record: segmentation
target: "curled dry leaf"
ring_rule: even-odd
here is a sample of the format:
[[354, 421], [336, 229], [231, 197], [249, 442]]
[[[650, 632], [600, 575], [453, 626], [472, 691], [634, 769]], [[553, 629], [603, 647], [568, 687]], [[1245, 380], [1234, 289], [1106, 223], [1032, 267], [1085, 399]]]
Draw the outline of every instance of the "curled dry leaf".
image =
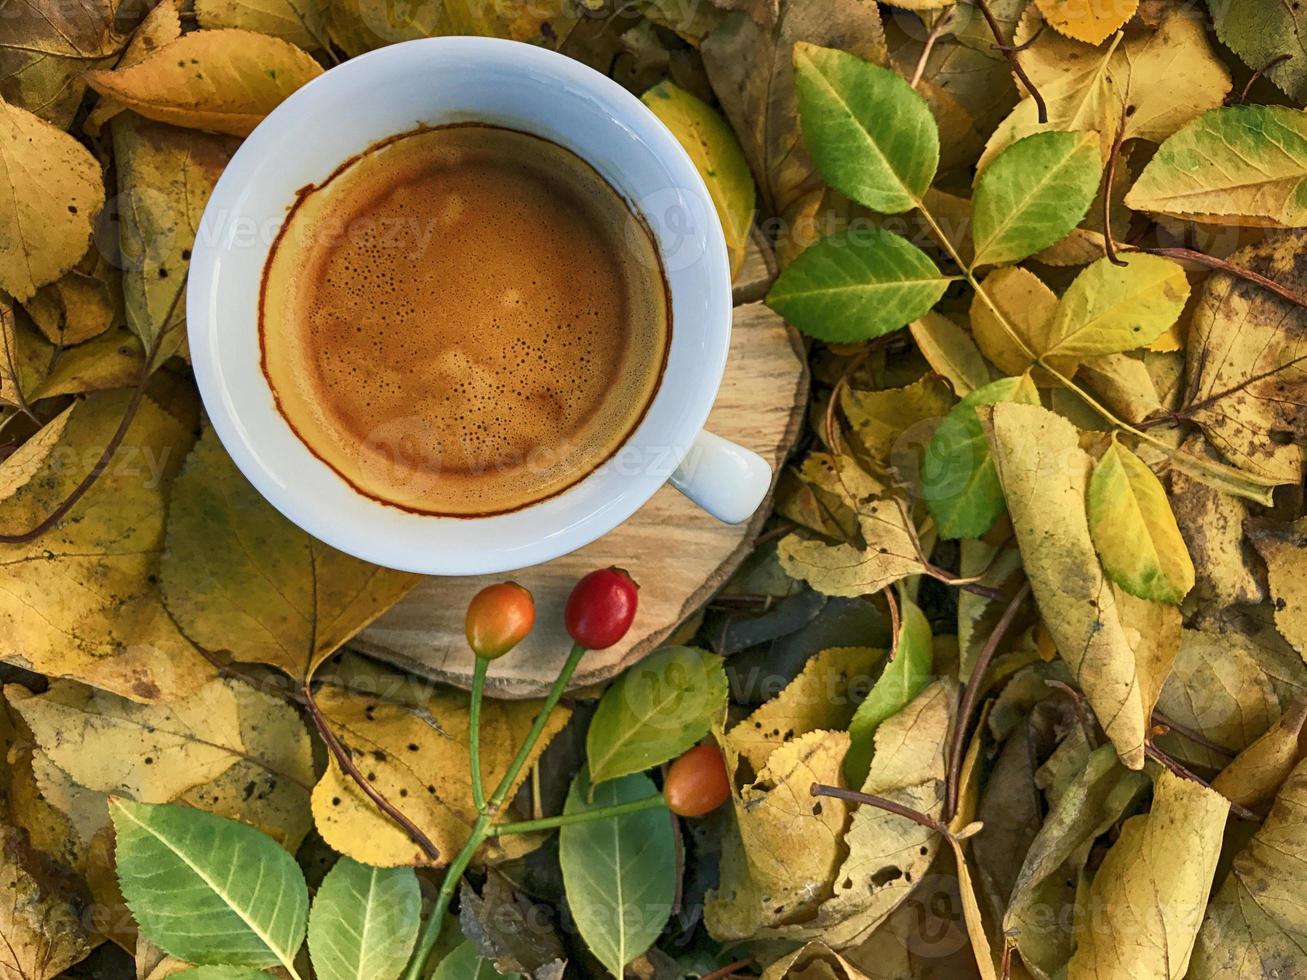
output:
[[262, 119], [286, 97], [323, 71], [306, 52], [277, 38], [242, 30], [195, 31], [159, 48], [137, 63], [119, 70], [90, 72], [86, 79], [95, 90], [147, 118], [179, 126], [238, 136], [248, 135]]
[[1299, 698], [1280, 718], [1272, 728], [1241, 752], [1212, 782], [1212, 788], [1234, 803], [1251, 808], [1273, 799], [1298, 762], [1307, 756], [1307, 698]]
[[[328, 723], [363, 773], [387, 799], [405, 813], [441, 851], [440, 863], [450, 862], [466, 839], [477, 816], [471, 798], [467, 743], [469, 700], [465, 693], [441, 689], [419, 705], [393, 703], [328, 685], [317, 694], [317, 702]], [[418, 846], [367, 798], [333, 760], [312, 793], [312, 811], [318, 831], [330, 846], [364, 864], [386, 867], [431, 863]], [[495, 787], [540, 710], [540, 702], [490, 701], [484, 706], [481, 718], [481, 761], [485, 785]], [[571, 713], [561, 706], [551, 714], [542, 736], [519, 777], [520, 782]]]
[[830, 977], [834, 980], [867, 980], [867, 976], [822, 942], [814, 940], [791, 953], [782, 957], [771, 964], [763, 971], [762, 980], [784, 980], [804, 978]]
[[1181, 980], [1186, 974], [1221, 850], [1229, 804], [1223, 797], [1200, 783], [1166, 771], [1158, 777], [1149, 813], [1129, 818], [1095, 874], [1087, 899], [1088, 912], [1067, 969], [1067, 980], [1131, 980], [1142, 975]]
[[75, 268], [56, 281], [41, 288], [23, 307], [49, 342], [65, 345], [80, 344], [102, 334], [115, 324], [121, 322], [123, 310], [122, 287], [119, 271], [106, 258], [98, 247], [93, 246]]
[[337, 551], [311, 537], [277, 512], [241, 475], [211, 428], [198, 441], [173, 489], [168, 522], [167, 549], [161, 567], [163, 599], [185, 633], [202, 648], [226, 652], [236, 660], [273, 664], [300, 681], [308, 678], [323, 659], [402, 597], [418, 581], [416, 576], [380, 568]]
[[[148, 702], [183, 697], [199, 688], [214, 674], [212, 668], [179, 631], [160, 600], [157, 580], [164, 539], [165, 502], [172, 479], [192, 442], [189, 432], [146, 397], [108, 467], [65, 519], [34, 542], [0, 545], [0, 566], [4, 566], [7, 585], [0, 599], [0, 655], [25, 662], [51, 676], [71, 677], [134, 700]], [[130, 393], [102, 391], [77, 403], [0, 466], [0, 500], [4, 500], [3, 532], [24, 532], [46, 517], [92, 469], [128, 407]]]
[[[135, 31], [114, 68], [122, 69], [140, 63], [157, 49], [177, 39], [181, 34], [181, 21], [178, 8], [182, 0], [158, 0]], [[84, 121], [84, 127], [92, 136], [99, 136], [102, 126], [123, 111], [124, 107], [111, 97], [101, 96]]]
[[1117, 611], [1117, 604], [1094, 551], [1084, 507], [1092, 459], [1078, 447], [1078, 433], [1066, 420], [1038, 406], [1003, 403], [979, 411], [993, 455], [1027, 573], [1044, 622], [1124, 763], [1137, 770], [1144, 765], [1144, 743], [1150, 720], [1144, 704], [1138, 667]]
[[58, 279], [81, 259], [90, 241], [93, 226], [106, 198], [99, 164], [89, 152], [72, 137], [31, 113], [0, 100], [0, 169], [5, 174], [0, 206], [0, 289], [21, 302], [31, 297], [40, 286]]
[[849, 434], [856, 447], [877, 464], [887, 467], [894, 463], [897, 450], [909, 449], [927, 441], [934, 426], [953, 404], [953, 399], [946, 385], [939, 378], [928, 375], [905, 387], [866, 391], [848, 385], [841, 391], [840, 406], [849, 424]]

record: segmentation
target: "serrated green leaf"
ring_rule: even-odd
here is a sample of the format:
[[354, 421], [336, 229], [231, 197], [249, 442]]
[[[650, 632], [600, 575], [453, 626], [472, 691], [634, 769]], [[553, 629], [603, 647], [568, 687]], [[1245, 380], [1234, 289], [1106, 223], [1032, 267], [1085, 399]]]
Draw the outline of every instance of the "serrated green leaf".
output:
[[591, 778], [595, 784], [651, 768], [679, 755], [699, 741], [725, 710], [729, 690], [721, 658], [692, 647], [667, 647], [625, 671], [605, 693], [593, 717], [587, 735], [587, 755]]
[[975, 410], [977, 405], [1013, 402], [1040, 405], [1038, 391], [1028, 374], [1014, 378], [1002, 378], [973, 391], [952, 408], [935, 432], [922, 460], [920, 474], [923, 496], [942, 539], [978, 538], [987, 531], [1004, 511], [1004, 499], [990, 450]]
[[[677, 885], [673, 820], [666, 811], [659, 809], [564, 825], [559, 831], [559, 856], [568, 903], [581, 936], [600, 962], [615, 976], [623, 976], [625, 966], [646, 951], [661, 932], [670, 915]], [[633, 774], [592, 786], [584, 768], [572, 782], [564, 809], [565, 815], [635, 801], [658, 793], [648, 776]]]
[[203, 966], [182, 970], [169, 976], [193, 980], [265, 980], [270, 975], [265, 972], [251, 968], [219, 965], [217, 966]]
[[901, 620], [894, 659], [888, 663], [866, 698], [858, 707], [849, 726], [850, 746], [843, 760], [843, 769], [848, 786], [861, 787], [866, 780], [874, 748], [875, 733], [883, 722], [892, 717], [914, 700], [929, 683], [933, 667], [933, 636], [929, 623], [917, 605], [908, 599], [900, 587], [899, 600]]
[[1301, 227], [1307, 224], [1307, 116], [1300, 110], [1283, 106], [1251, 105], [1211, 109], [1165, 140], [1124, 199], [1129, 208], [1202, 221], [1257, 226]]
[[822, 177], [832, 186], [856, 202], [881, 213], [900, 213], [915, 207], [933, 180], [939, 160], [939, 132], [926, 101], [896, 73], [841, 51], [801, 42], [794, 47], [795, 80], [805, 144]]
[[1107, 574], [1124, 590], [1137, 597], [1162, 602], [1179, 603], [1193, 586], [1196, 573], [1162, 484], [1140, 457], [1114, 441], [1096, 464], [1090, 480], [1087, 497], [1087, 515], [1092, 538]]
[[470, 941], [463, 941], [441, 960], [432, 974], [430, 980], [496, 980], [500, 978], [518, 979], [520, 975], [515, 973], [503, 974], [497, 971], [492, 961], [479, 955], [475, 945]]
[[308, 940], [315, 976], [321, 980], [392, 980], [401, 974], [413, 948], [420, 925], [422, 900], [419, 883], [412, 868], [377, 868], [361, 864], [348, 857], [341, 857], [324, 879], [315, 896], [309, 918]]
[[949, 282], [925, 253], [898, 234], [881, 229], [860, 229], [822, 239], [799, 255], [774, 283], [766, 299], [767, 305], [807, 335], [830, 342], [852, 342], [877, 337], [901, 327], [927, 312], [941, 298]]
[[1050, 345], [1043, 355], [1072, 358], [1119, 353], [1147, 345], [1165, 332], [1179, 317], [1189, 296], [1189, 285], [1183, 270], [1178, 264], [1154, 255], [1132, 253], [1123, 258], [1125, 265], [1119, 266], [1104, 258], [1095, 261], [1080, 272], [1059, 302], [1049, 334]]
[[974, 266], [1017, 262], [1063, 239], [1082, 221], [1095, 197], [1102, 170], [1096, 132], [1043, 132], [1024, 137], [1003, 150], [982, 172], [976, 184], [972, 210], [973, 220]]
[[268, 966], [279, 964], [290, 968], [305, 936], [308, 896], [304, 878], [293, 858], [270, 838], [245, 824], [184, 806], [143, 804], [113, 797], [109, 807], [116, 834], [115, 858], [121, 891], [143, 935], [174, 958], [203, 965]]

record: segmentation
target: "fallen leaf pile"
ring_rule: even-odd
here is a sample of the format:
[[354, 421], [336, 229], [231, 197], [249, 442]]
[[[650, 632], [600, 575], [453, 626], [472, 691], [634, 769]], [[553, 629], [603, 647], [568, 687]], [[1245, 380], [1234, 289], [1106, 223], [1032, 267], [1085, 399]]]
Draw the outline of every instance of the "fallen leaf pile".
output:
[[[672, 820], [660, 809], [493, 840], [479, 856], [439, 940], [435, 977], [839, 978], [1290, 978], [1307, 972], [1307, 57], [1295, 39], [1307, 26], [1297, 7], [1260, 0], [1196, 7], [1167, 0], [905, 0], [886, 6], [866, 0], [443, 0], [23, 0], [0, 6], [0, 910], [0, 978], [168, 977], [208, 954], [195, 933], [165, 954], [137, 932], [174, 914], [152, 899], [150, 848], [186, 836], [172, 803], [257, 827], [272, 850], [204, 816], [230, 879], [255, 892], [289, 880], [286, 933], [267, 932], [248, 970], [204, 965], [189, 976], [244, 977], [277, 963], [332, 980], [372, 954], [374, 980], [399, 977], [421, 904], [415, 876], [434, 889], [476, 820], [468, 756], [469, 697], [349, 652], [350, 639], [404, 596], [417, 579], [339, 554], [285, 521], [241, 476], [202, 415], [184, 340], [187, 269], [207, 197], [240, 142], [288, 95], [340, 62], [410, 38], [486, 34], [550, 47], [609, 74], [641, 98], [687, 148], [717, 207], [735, 270], [754, 252], [774, 270], [765, 302], [808, 339], [813, 382], [808, 417], [757, 546], [717, 597], [688, 617], [673, 645], [554, 711], [512, 804], [522, 819], [636, 802], [660, 791], [663, 764], [705, 739], [726, 757], [731, 801], [704, 820]], [[482, 712], [481, 771], [492, 786], [507, 769], [538, 705], [503, 701]], [[343, 912], [358, 895], [380, 916], [385, 885], [404, 919], [356, 924]], [[637, 582], [677, 559], [674, 540], [663, 553], [623, 556]], [[230, 943], [248, 942], [251, 924], [213, 920]], [[410, 834], [375, 804], [377, 793], [413, 823]]]

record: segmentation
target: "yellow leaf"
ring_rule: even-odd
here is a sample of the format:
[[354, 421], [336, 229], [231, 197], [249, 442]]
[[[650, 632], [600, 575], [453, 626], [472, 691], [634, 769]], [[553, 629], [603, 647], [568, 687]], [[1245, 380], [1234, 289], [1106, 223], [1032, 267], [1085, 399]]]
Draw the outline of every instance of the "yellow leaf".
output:
[[61, 350], [50, 371], [31, 394], [37, 399], [131, 386], [137, 382], [145, 365], [144, 353], [139, 338], [129, 330], [122, 327], [79, 345]]
[[933, 370], [944, 377], [951, 384], [955, 394], [962, 397], [994, 380], [993, 372], [970, 335], [942, 313], [931, 311], [912, 323], [909, 328], [914, 340]]
[[985, 930], [984, 919], [977, 899], [964, 845], [965, 840], [983, 829], [983, 825], [975, 821], [980, 791], [980, 772], [978, 765], [986, 719], [982, 717], [964, 757], [960, 773], [957, 809], [949, 825], [950, 835], [947, 839], [954, 857], [964, 921], [981, 980], [998, 980], [992, 948]]
[[1037, 406], [1002, 403], [978, 410], [990, 444], [1028, 576], [1044, 622], [1123, 762], [1134, 770], [1143, 767], [1144, 743], [1150, 720], [1145, 709], [1135, 657], [1119, 618], [1115, 599], [1095, 554], [1084, 507], [1092, 459], [1078, 447], [1078, 431], [1061, 417]]
[[35, 400], [54, 353], [53, 347], [34, 329], [29, 319], [16, 310], [6, 307], [0, 295], [0, 401], [13, 406], [23, 407]]
[[291, 93], [323, 72], [320, 66], [304, 51], [279, 39], [239, 29], [191, 32], [157, 49], [135, 65], [113, 71], [90, 72], [86, 79], [95, 90], [145, 117], [170, 124], [239, 136], [247, 136], [267, 114]]
[[326, 46], [326, 0], [195, 0], [195, 14], [201, 27], [207, 29], [236, 28], [277, 37], [306, 50], [313, 50]]
[[805, 935], [803, 929], [789, 926], [788, 922], [809, 919], [829, 890], [844, 851], [839, 838], [847, 817], [848, 804], [836, 798], [813, 799], [809, 789], [815, 783], [839, 785], [841, 761], [850, 741], [847, 733], [815, 730], [785, 743], [770, 754], [766, 766], [733, 798], [737, 835], [727, 832], [728, 849], [737, 848], [730, 860], [723, 860], [718, 888], [707, 896], [704, 919], [711, 934], [719, 940], [744, 939], [760, 935]]
[[[114, 68], [121, 69], [137, 64], [144, 60], [155, 50], [177, 39], [181, 34], [181, 24], [178, 8], [180, 0], [159, 0], [136, 29]], [[122, 105], [110, 97], [101, 96], [84, 123], [84, 128], [93, 136], [99, 136], [102, 126], [125, 109]]]
[[236, 140], [150, 122], [133, 115], [123, 115], [112, 124], [117, 177], [124, 292], [128, 325], [139, 336], [155, 367], [176, 352], [185, 338], [185, 287], [193, 244], [205, 205], [221, 173], [238, 144]]
[[1037, 5], [1046, 22], [1060, 33], [1070, 38], [1092, 45], [1098, 45], [1112, 33], [1122, 27], [1135, 14], [1139, 0], [1037, 0]]
[[779, 542], [778, 553], [782, 568], [793, 578], [806, 580], [814, 589], [827, 595], [855, 597], [879, 591], [905, 577], [923, 572], [923, 561], [919, 555], [915, 530], [907, 521], [902, 510], [891, 499], [879, 499], [868, 504], [858, 519], [865, 544], [831, 544], [790, 535]]
[[1165, 771], [1156, 782], [1151, 810], [1145, 815], [1129, 818], [1092, 880], [1083, 930], [1079, 930], [1076, 950], [1067, 966], [1067, 980], [1131, 980], [1143, 976], [1180, 980], [1185, 977], [1214, 876], [1229, 808], [1226, 800], [1201, 783]]
[[0, 906], [0, 973], [8, 980], [50, 980], [87, 956], [94, 944], [70, 898], [75, 885], [42, 873], [41, 863], [27, 845], [23, 831], [0, 825], [0, 891], [5, 897]]
[[755, 207], [756, 192], [753, 177], [735, 134], [715, 110], [688, 92], [667, 80], [645, 92], [641, 99], [671, 131], [690, 156], [707, 187], [722, 225], [731, 262], [732, 277], [738, 272], [746, 251]]
[[23, 306], [48, 340], [65, 346], [79, 344], [102, 334], [116, 322], [120, 322], [123, 308], [120, 276], [117, 269], [108, 262], [97, 247], [93, 246], [75, 268], [58, 280], [43, 287]]
[[74, 266], [86, 251], [94, 225], [105, 199], [101, 168], [92, 155], [72, 137], [29, 112], [0, 100], [0, 170], [5, 176], [0, 188], [0, 292], [7, 292], [20, 302], [29, 299], [41, 285], [54, 281]]
[[1133, 596], [1162, 602], [1179, 603], [1194, 585], [1194, 568], [1162, 485], [1142, 459], [1114, 440], [1095, 465], [1088, 489], [1087, 513], [1092, 540], [1110, 578]]
[[861, 647], [841, 647], [821, 651], [806, 662], [801, 673], [776, 696], [730, 729], [726, 736], [736, 750], [757, 771], [762, 771], [774, 749], [794, 738], [818, 730], [846, 730], [856, 708], [856, 697], [870, 687], [873, 673], [885, 654], [884, 650]]
[[[1052, 347], [1054, 319], [1058, 309], [1058, 297], [1035, 274], [1018, 265], [994, 269], [981, 282], [971, 302], [971, 328], [976, 341], [984, 355], [1006, 375], [1017, 376], [1029, 369], [1036, 356]], [[1069, 357], [1056, 355], [1049, 358], [1049, 364], [1065, 376], [1074, 373], [1076, 361]], [[1036, 371], [1036, 380], [1041, 380], [1042, 371]]]
[[232, 766], [245, 749], [240, 730], [238, 702], [224, 682], [215, 679], [186, 698], [166, 704], [142, 705], [111, 694], [66, 681], [55, 681], [47, 692], [35, 696], [19, 685], [7, 685], [4, 693], [10, 704], [19, 712], [50, 759], [84, 787], [101, 792], [120, 792], [142, 802], [168, 803], [190, 788], [218, 777]]
[[1149, 344], [1177, 320], [1189, 295], [1189, 286], [1183, 270], [1178, 264], [1152, 255], [1133, 253], [1123, 259], [1125, 266], [1116, 266], [1105, 257], [1093, 262], [1078, 275], [1059, 302], [1048, 337], [1050, 346], [1039, 351], [1042, 355], [1079, 357], [1119, 353]]
[[[905, 387], [874, 391], [865, 391], [844, 386], [839, 404], [851, 426], [851, 437], [870, 458], [884, 465], [889, 465], [896, 448], [911, 451], [912, 445], [926, 445], [934, 428], [955, 401], [945, 382], [932, 375], [926, 376]], [[900, 447], [900, 441], [909, 444]]]
[[868, 980], [865, 975], [837, 953], [820, 941], [812, 941], [791, 953], [775, 961], [764, 970], [761, 980], [820, 980], [825, 977], [834, 980]]
[[[439, 689], [419, 707], [396, 703], [326, 685], [316, 695], [317, 702], [327, 721], [358, 766], [382, 794], [409, 817], [441, 851], [437, 864], [448, 864], [465, 841], [477, 816], [471, 798], [467, 743], [469, 699], [465, 693]], [[383, 814], [333, 760], [312, 793], [312, 813], [319, 833], [332, 848], [363, 863], [381, 867], [432, 864], [422, 851], [389, 817]], [[482, 711], [481, 758], [484, 783], [492, 788], [498, 784], [541, 707], [541, 702], [487, 701]], [[538, 756], [567, 721], [571, 711], [560, 706], [551, 716], [518, 781], [524, 778]]]
[[[66, 517], [34, 542], [0, 545], [6, 585], [0, 596], [0, 656], [22, 659], [47, 675], [71, 677], [134, 700], [150, 702], [187, 696], [213, 676], [213, 668], [182, 635], [162, 604], [156, 582], [163, 543], [167, 490], [192, 438], [181, 424], [145, 398], [110, 465]], [[8, 533], [27, 530], [46, 517], [90, 471], [119, 424], [132, 395], [123, 391], [94, 393], [73, 406], [66, 417], [49, 425], [62, 427], [56, 440], [41, 434], [31, 456], [23, 449], [0, 465], [1, 530]]]
[[566, 38], [577, 21], [576, 8], [560, 0], [500, 0], [492, 4], [477, 0], [444, 0], [440, 2], [414, 2], [410, 0], [332, 0], [327, 9], [330, 38], [349, 55], [354, 56], [391, 44], [430, 36], [461, 35], [491, 36], [555, 46]]
[[1241, 752], [1212, 782], [1212, 788], [1231, 801], [1249, 808], [1259, 806], [1273, 798], [1294, 768], [1307, 754], [1307, 740], [1304, 730], [1307, 725], [1307, 698], [1299, 698], [1272, 728]]
[[1304, 574], [1304, 557], [1307, 552], [1307, 516], [1287, 527], [1272, 526], [1255, 529], [1251, 535], [1253, 542], [1266, 564], [1269, 584], [1273, 599], [1275, 623], [1282, 636], [1307, 660], [1307, 578]]
[[1080, 367], [1078, 381], [1082, 382], [1112, 411], [1127, 422], [1137, 423], [1164, 408], [1147, 365], [1139, 357], [1121, 353], [1088, 358]]
[[398, 600], [419, 580], [417, 576], [380, 568], [337, 551], [311, 537], [277, 512], [242, 476], [211, 429], [207, 429], [189, 458], [171, 494], [166, 553], [161, 568], [163, 599], [185, 633], [200, 646], [215, 651], [227, 651], [235, 660], [273, 664], [298, 680], [307, 679], [319, 663]]

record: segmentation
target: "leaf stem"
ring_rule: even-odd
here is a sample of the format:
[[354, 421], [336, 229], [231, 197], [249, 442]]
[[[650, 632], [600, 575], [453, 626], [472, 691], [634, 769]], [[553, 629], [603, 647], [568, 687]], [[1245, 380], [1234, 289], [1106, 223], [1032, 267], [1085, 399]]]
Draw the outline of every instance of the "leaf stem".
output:
[[[1155, 746], [1148, 740], [1145, 744], [1146, 754], [1176, 775], [1212, 789], [1210, 784], [1176, 760]], [[1229, 805], [1231, 814], [1242, 820], [1253, 822], [1260, 822], [1262, 818], [1249, 809], [1238, 803], [1224, 797]]]
[[411, 820], [372, 785], [354, 763], [349, 750], [342, 744], [318, 706], [312, 694], [311, 681], [306, 680], [302, 687], [304, 703], [313, 724], [339, 766], [359, 787], [377, 807], [399, 825], [433, 862], [440, 858], [440, 850]]
[[1032, 590], [1028, 579], [1009, 602], [978, 655], [964, 689], [950, 742], [943, 814], [945, 822], [951, 820], [956, 812], [967, 731], [970, 718], [981, 695], [982, 684], [1002, 640], [1013, 622], [1020, 607]]
[[1159, 710], [1153, 710], [1152, 715], [1152, 720], [1155, 724], [1163, 726], [1169, 730], [1200, 746], [1225, 757], [1233, 759], [1238, 753], [1208, 738], [1198, 731], [1176, 722]]
[[472, 797], [475, 809], [479, 815], [485, 810], [485, 801], [482, 771], [480, 760], [480, 745], [481, 711], [485, 681], [489, 662], [487, 658], [476, 656], [471, 688], [471, 697], [469, 713], [469, 761]]
[[436, 902], [425, 923], [412, 958], [404, 975], [404, 980], [422, 980], [426, 964], [437, 941], [444, 918], [459, 882], [475, 854], [488, 837], [494, 835], [493, 818], [498, 812], [544, 730], [549, 717], [559, 701], [586, 650], [579, 645], [574, 645], [552, 686], [529, 732], [496, 789], [475, 822], [467, 840], [446, 871]]
[[666, 807], [666, 801], [660, 793], [636, 801], [551, 817], [492, 825], [490, 836], [502, 836], [550, 830], [568, 825], [601, 819], [621, 816]]
[[810, 789], [811, 796], [823, 796], [836, 798], [855, 803], [868, 805], [909, 819], [923, 827], [940, 834], [947, 838], [952, 838], [953, 834], [944, 823], [924, 813], [883, 797], [824, 784], [814, 783]]
[[973, 5], [982, 13], [995, 40], [995, 47], [1002, 52], [1013, 70], [1036, 104], [1038, 122], [1042, 125], [1048, 122], [1047, 104], [1033, 82], [1020, 64], [1017, 48], [1003, 38], [1001, 28], [989, 5], [987, 0], [972, 0]]

